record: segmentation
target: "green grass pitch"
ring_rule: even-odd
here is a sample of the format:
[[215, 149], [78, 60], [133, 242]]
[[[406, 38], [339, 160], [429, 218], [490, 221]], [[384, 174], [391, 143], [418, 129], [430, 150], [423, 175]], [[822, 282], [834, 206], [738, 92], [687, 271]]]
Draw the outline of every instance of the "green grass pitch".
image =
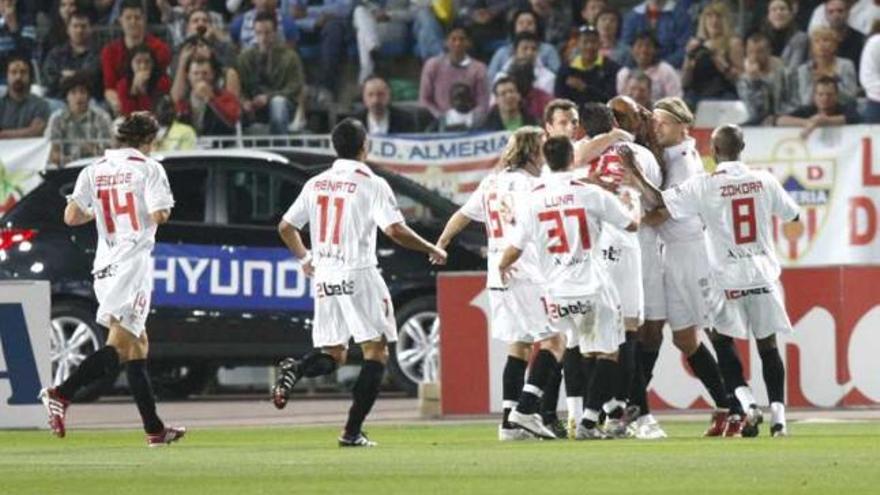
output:
[[339, 429], [322, 427], [282, 427], [192, 430], [182, 442], [165, 448], [147, 449], [138, 431], [68, 431], [68, 438], [59, 441], [44, 431], [0, 432], [0, 494], [124, 494], [133, 493], [218, 495], [259, 493], [420, 494], [607, 493], [627, 494], [650, 493], [698, 494], [707, 493], [810, 493], [833, 494], [880, 493], [880, 423], [791, 424], [792, 437], [781, 439], [699, 439], [704, 424], [666, 422], [669, 439], [659, 441], [543, 442], [498, 443], [493, 423], [381, 426], [369, 429], [370, 437], [381, 444], [375, 449], [339, 449], [334, 442]]

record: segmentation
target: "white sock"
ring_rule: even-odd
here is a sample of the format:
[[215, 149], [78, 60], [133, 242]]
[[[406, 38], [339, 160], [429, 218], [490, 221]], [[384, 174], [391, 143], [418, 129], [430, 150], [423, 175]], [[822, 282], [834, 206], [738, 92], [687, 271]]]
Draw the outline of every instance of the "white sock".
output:
[[590, 420], [588, 421], [598, 422], [599, 414], [599, 412], [588, 408], [583, 411], [582, 420]]
[[518, 401], [504, 400], [502, 403], [502, 408], [505, 409], [515, 409], [518, 403]]
[[626, 407], [626, 403], [615, 398], [613, 398], [605, 403], [602, 408], [606, 414], [609, 414], [619, 407], [624, 408]]
[[583, 397], [567, 397], [566, 399], [568, 415], [568, 420], [574, 419], [575, 422], [579, 422], [581, 417], [583, 413]]
[[784, 428], [786, 425], [785, 411], [785, 407], [783, 403], [778, 402], [774, 402], [770, 404], [771, 414], [771, 424], [782, 424]]
[[523, 388], [523, 392], [532, 394], [538, 397], [538, 398], [542, 398], [543, 396], [543, 390], [534, 385], [530, 384], [525, 384]]
[[748, 386], [741, 386], [735, 389], [734, 393], [741, 406], [744, 411], [748, 411], [750, 407], [757, 405], [751, 390]]

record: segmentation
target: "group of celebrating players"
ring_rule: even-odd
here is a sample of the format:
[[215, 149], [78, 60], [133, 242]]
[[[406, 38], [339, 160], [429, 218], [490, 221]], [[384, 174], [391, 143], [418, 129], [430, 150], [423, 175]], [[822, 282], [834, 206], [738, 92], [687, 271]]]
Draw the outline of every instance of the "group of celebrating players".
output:
[[[791, 330], [779, 282], [780, 266], [772, 245], [777, 216], [787, 236], [799, 235], [798, 207], [769, 172], [751, 170], [739, 160], [745, 144], [739, 127], [721, 125], [711, 136], [716, 172], [706, 174], [689, 132], [694, 116], [680, 98], [663, 98], [650, 112], [627, 97], [616, 97], [607, 104], [587, 104], [580, 113], [572, 101], [557, 99], [546, 106], [543, 128], [530, 126], [514, 131], [497, 166], [449, 221], [434, 245], [406, 226], [390, 185], [366, 166], [367, 138], [363, 124], [346, 118], [333, 129], [332, 142], [338, 157], [330, 168], [309, 180], [279, 223], [279, 235], [316, 286], [312, 336], [315, 349], [300, 359], [283, 359], [271, 397], [276, 408], [284, 408], [298, 380], [329, 374], [345, 363], [350, 339], [362, 347], [364, 360], [353, 390], [353, 402], [338, 444], [344, 447], [374, 447], [361, 428], [378, 395], [388, 355], [387, 344], [397, 340], [391, 297], [376, 265], [376, 227], [401, 246], [426, 253], [434, 265], [446, 264], [446, 246], [472, 221], [485, 223], [488, 246], [487, 286], [491, 305], [491, 335], [510, 344], [503, 374], [503, 419], [499, 429], [499, 440], [554, 439], [662, 438], [667, 436], [649, 410], [647, 392], [667, 321], [676, 344], [716, 405], [706, 436], [755, 436], [764, 417], [746, 383], [733, 339], [755, 335], [770, 403], [772, 436], [785, 436], [784, 369], [774, 334]], [[63, 384], [40, 391], [54, 434], [64, 437], [66, 409], [77, 390], [124, 366], [151, 447], [170, 444], [186, 434], [183, 427], [166, 427], [158, 417], [145, 364], [148, 347], [145, 325], [152, 287], [151, 253], [157, 226], [167, 220], [174, 202], [163, 167], [147, 156], [158, 127], [152, 115], [137, 111], [117, 127], [117, 148], [82, 170], [65, 211], [65, 222], [75, 226], [94, 220], [100, 237], [93, 270], [98, 301], [97, 321], [110, 329], [106, 345], [84, 361]], [[567, 423], [557, 420], [556, 404], [563, 379], [568, 413]], [[699, 339], [705, 329], [718, 360]], [[310, 250], [300, 234], [309, 224]], [[587, 135], [575, 142], [580, 127]]]

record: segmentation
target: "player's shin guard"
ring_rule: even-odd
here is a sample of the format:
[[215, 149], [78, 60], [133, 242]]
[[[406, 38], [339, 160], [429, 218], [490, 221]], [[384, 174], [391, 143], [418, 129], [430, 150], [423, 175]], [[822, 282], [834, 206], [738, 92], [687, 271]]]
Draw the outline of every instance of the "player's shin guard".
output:
[[714, 335], [711, 340], [716, 353], [718, 365], [721, 372], [728, 395], [728, 400], [735, 413], [743, 414], [752, 404], [741, 404], [736, 395], [735, 397], [735, 391], [747, 385], [743, 377], [743, 369], [733, 338], [722, 335]]
[[785, 377], [785, 369], [779, 353], [778, 348], [774, 348], [761, 351], [760, 356], [762, 364], [763, 377], [766, 385], [769, 402], [772, 404], [773, 402], [784, 403], [785, 389], [784, 391]]
[[525, 379], [525, 372], [528, 364], [526, 361], [513, 356], [508, 356], [503, 372], [502, 395], [503, 393], [503, 419], [502, 424], [503, 428], [512, 428], [508, 421], [510, 411], [516, 407], [519, 397], [524, 385]]
[[557, 413], [557, 409], [559, 398], [559, 394], [563, 379], [563, 369], [561, 364], [554, 359], [554, 365], [549, 379], [544, 389], [543, 398], [541, 402], [540, 411], [543, 422], [547, 424], [558, 421]]
[[579, 421], [583, 408], [583, 396], [586, 385], [584, 378], [583, 361], [583, 357], [580, 352], [580, 347], [576, 347], [566, 350], [563, 357], [563, 363], [564, 380], [568, 413], [568, 418]]
[[74, 373], [63, 383], [57, 387], [57, 391], [63, 399], [72, 400], [76, 392], [81, 388], [105, 376], [118, 373], [119, 367], [119, 359], [118, 354], [115, 348], [111, 346], [104, 346], [82, 362]]
[[353, 437], [359, 435], [364, 421], [373, 406], [378, 395], [384, 371], [384, 364], [378, 361], [364, 359], [361, 370], [353, 390], [353, 403], [350, 409], [347, 421], [345, 427], [345, 432], [346, 436]]
[[611, 398], [612, 392], [615, 385], [618, 363], [608, 359], [594, 359], [595, 363], [595, 368], [588, 385], [585, 413], [582, 422], [586, 427], [590, 428], [595, 427], [599, 412], [605, 402]]
[[718, 365], [708, 349], [701, 342], [699, 347], [692, 355], [687, 358], [688, 362], [694, 373], [700, 380], [710, 394], [717, 408], [725, 409], [729, 407], [726, 390], [721, 375]]
[[[533, 362], [526, 385], [523, 388], [516, 410], [523, 414], [534, 414], [539, 412], [541, 398], [544, 394], [548, 384], [559, 366], [553, 353], [548, 350], [540, 350], [537, 354]], [[557, 382], [557, 389], [559, 385]]]
[[144, 430], [147, 434], [156, 434], [161, 433], [164, 429], [164, 425], [157, 415], [154, 395], [150, 379], [147, 372], [146, 360], [134, 360], [125, 363], [125, 368], [127, 380], [143, 422]]

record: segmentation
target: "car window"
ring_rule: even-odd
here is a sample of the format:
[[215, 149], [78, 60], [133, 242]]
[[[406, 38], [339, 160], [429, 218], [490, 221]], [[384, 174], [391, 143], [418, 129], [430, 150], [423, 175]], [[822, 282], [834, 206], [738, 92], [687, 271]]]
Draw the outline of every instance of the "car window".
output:
[[228, 170], [226, 177], [226, 201], [227, 223], [232, 224], [259, 225], [275, 225], [296, 198], [301, 189], [301, 185], [292, 180], [277, 174], [255, 170]]
[[408, 223], [419, 222], [425, 222], [436, 219], [436, 214], [430, 206], [410, 195], [399, 191], [394, 191], [398, 201], [398, 205], [404, 217]]
[[206, 222], [205, 214], [206, 208], [206, 191], [208, 172], [206, 168], [196, 168], [166, 167], [166, 171], [175, 201], [175, 205], [170, 218], [170, 222]]

